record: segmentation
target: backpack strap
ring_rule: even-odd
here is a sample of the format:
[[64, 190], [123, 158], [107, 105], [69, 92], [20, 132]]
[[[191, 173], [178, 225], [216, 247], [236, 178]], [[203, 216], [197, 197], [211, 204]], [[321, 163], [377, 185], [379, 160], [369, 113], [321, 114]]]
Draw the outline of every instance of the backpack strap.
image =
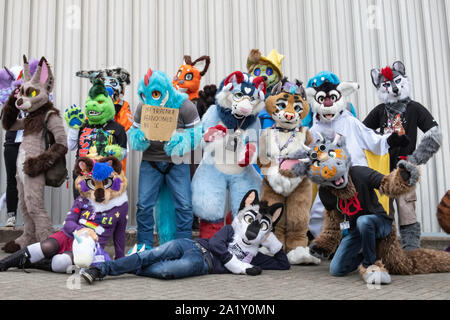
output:
[[45, 141], [45, 149], [48, 150], [51, 146], [52, 144], [50, 140], [48, 127], [47, 126], [48, 120], [52, 113], [56, 113], [56, 111], [52, 110], [51, 110], [47, 112], [43, 123], [43, 137]]

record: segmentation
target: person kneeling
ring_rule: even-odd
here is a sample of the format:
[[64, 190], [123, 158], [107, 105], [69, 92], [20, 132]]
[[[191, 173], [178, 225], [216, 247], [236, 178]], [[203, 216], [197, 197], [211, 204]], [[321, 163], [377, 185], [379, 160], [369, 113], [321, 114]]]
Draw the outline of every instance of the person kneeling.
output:
[[[137, 253], [117, 260], [101, 263], [82, 272], [83, 277], [90, 285], [96, 280], [100, 280], [108, 275], [116, 276], [128, 273], [133, 273], [137, 275], [163, 279], [175, 279], [214, 273], [231, 273], [236, 274], [259, 275], [263, 269], [280, 270], [286, 270], [291, 268], [281, 243], [272, 231], [283, 211], [283, 204], [278, 203], [269, 207], [266, 202], [259, 202], [257, 190], [251, 190], [246, 194], [241, 203], [239, 212], [232, 224], [224, 226], [210, 239], [199, 239], [195, 241], [188, 239], [176, 239], [154, 249]], [[258, 251], [261, 246], [265, 247], [273, 256], [263, 254]]]

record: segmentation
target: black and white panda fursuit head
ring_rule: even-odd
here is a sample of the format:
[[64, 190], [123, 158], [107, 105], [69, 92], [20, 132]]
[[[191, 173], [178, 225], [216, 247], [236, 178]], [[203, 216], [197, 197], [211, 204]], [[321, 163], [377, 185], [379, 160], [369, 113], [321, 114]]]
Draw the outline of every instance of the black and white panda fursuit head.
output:
[[262, 269], [251, 264], [252, 258], [256, 256], [261, 246], [266, 246], [270, 252], [274, 254], [282, 249], [282, 243], [274, 239], [273, 229], [283, 213], [284, 207], [283, 203], [276, 203], [270, 206], [264, 201], [259, 201], [257, 190], [251, 190], [243, 197], [237, 216], [233, 219], [232, 226], [234, 233], [233, 241], [229, 243], [228, 249], [233, 255], [232, 259], [224, 266], [234, 274], [260, 275]]
[[386, 68], [378, 69], [373, 69], [371, 72], [372, 81], [377, 90], [378, 98], [382, 101], [387, 104], [391, 104], [406, 100], [410, 98], [411, 88], [411, 84], [409, 79], [406, 75], [405, 66], [401, 61], [397, 61], [393, 63], [392, 67], [387, 66]]

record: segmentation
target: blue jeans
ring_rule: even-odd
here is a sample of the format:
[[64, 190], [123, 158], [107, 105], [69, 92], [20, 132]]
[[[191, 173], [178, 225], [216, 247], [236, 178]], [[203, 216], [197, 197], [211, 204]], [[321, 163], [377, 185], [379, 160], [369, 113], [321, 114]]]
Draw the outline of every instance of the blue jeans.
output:
[[[190, 172], [190, 166], [187, 164], [174, 165], [168, 174], [164, 175], [156, 169], [152, 167], [149, 161], [142, 160], [140, 167], [138, 192], [137, 215], [137, 239], [138, 243], [143, 243], [149, 247], [153, 247], [153, 242], [154, 220], [153, 211], [159, 192], [160, 188], [164, 181], [163, 178], [171, 191], [176, 215], [176, 232], [175, 236], [177, 239], [184, 238], [192, 238], [192, 229], [193, 215], [191, 189]], [[164, 172], [169, 165], [167, 162], [156, 162], [156, 165]]]
[[[392, 229], [392, 220], [375, 214], [359, 216], [356, 222], [356, 228], [351, 229], [347, 235], [342, 240], [330, 264], [330, 273], [334, 276], [343, 276], [357, 269], [361, 263], [366, 268], [376, 262], [376, 240], [384, 238], [388, 236]], [[362, 256], [360, 253], [362, 248]]]
[[189, 239], [175, 239], [151, 250], [138, 253], [112, 261], [108, 261], [97, 265], [103, 276], [109, 275], [116, 276], [128, 273], [133, 273], [137, 275], [163, 279], [174, 279], [195, 276], [204, 275], [209, 273], [209, 267], [200, 248], [196, 245], [194, 241]]

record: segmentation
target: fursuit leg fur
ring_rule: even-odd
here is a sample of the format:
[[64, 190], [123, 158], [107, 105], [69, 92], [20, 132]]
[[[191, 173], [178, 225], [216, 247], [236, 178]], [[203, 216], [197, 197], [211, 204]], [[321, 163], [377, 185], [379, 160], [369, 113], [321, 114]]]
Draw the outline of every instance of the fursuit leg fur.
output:
[[[261, 201], [267, 201], [269, 206], [273, 205], [275, 203], [282, 203], [286, 205], [286, 201], [285, 197], [274, 192], [268, 182], [264, 179], [262, 183], [261, 194]], [[287, 214], [282, 214], [277, 224], [275, 230], [275, 234], [277, 238], [283, 245], [284, 250], [287, 252], [286, 239], [286, 224], [287, 224], [286, 220]]]

